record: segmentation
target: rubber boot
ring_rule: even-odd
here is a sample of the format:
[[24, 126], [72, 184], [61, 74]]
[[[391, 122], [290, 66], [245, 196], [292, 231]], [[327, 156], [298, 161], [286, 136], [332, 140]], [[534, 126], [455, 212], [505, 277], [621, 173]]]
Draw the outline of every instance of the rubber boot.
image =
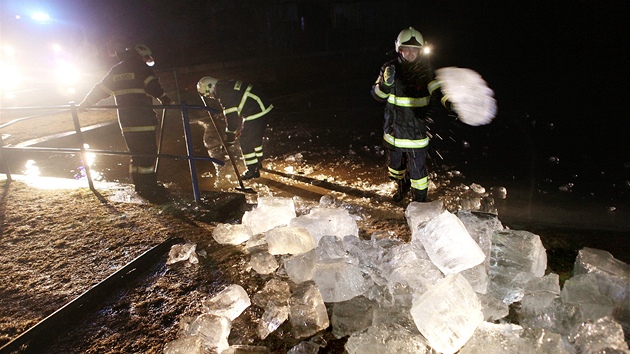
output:
[[414, 188], [413, 190], [412, 188], [412, 202], [426, 202], [427, 200], [427, 190], [419, 190]]
[[396, 180], [397, 188], [396, 192], [395, 193], [392, 198], [394, 202], [399, 202], [403, 200], [407, 192], [409, 191], [410, 187], [410, 180], [406, 178], [404, 178], [400, 180]]
[[142, 197], [153, 203], [164, 203], [168, 201], [168, 196], [166, 190], [157, 181], [157, 175], [154, 173], [147, 174], [132, 174], [133, 181], [135, 186], [135, 191]]
[[242, 174], [241, 179], [243, 180], [247, 180], [260, 177], [259, 166], [258, 162], [255, 164], [251, 165], [247, 165], [248, 169]]

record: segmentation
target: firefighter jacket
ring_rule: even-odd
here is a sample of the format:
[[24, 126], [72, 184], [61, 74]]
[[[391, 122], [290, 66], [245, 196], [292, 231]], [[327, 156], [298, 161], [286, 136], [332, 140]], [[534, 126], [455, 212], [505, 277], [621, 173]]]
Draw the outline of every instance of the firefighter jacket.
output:
[[[384, 115], [384, 138], [385, 146], [389, 148], [412, 149], [418, 149], [428, 147], [429, 139], [426, 134], [427, 129], [425, 118], [430, 115], [432, 108], [437, 100], [442, 101], [443, 106], [448, 107], [447, 98], [442, 95], [439, 84], [435, 78], [433, 71], [426, 66], [419, 63], [400, 62], [397, 58], [384, 64], [381, 68], [380, 74], [372, 88], [372, 94], [375, 99], [386, 103]], [[385, 69], [391, 65], [395, 67], [394, 83], [388, 86], [384, 78]]]
[[86, 97], [84, 101], [90, 106], [110, 96], [114, 96], [116, 105], [120, 107], [118, 111], [118, 117], [123, 133], [127, 130], [142, 129], [150, 130], [151, 123], [155, 131], [155, 111], [151, 108], [152, 102], [152, 97], [162, 99], [167, 96], [159, 80], [154, 74], [153, 70], [149, 67], [137, 56], [132, 56], [116, 64], [100, 82], [96, 84]]
[[241, 81], [231, 80], [221, 80], [217, 83], [215, 95], [220, 101], [224, 109], [224, 114], [226, 118], [228, 132], [235, 133], [241, 129], [241, 125], [265, 117], [273, 108], [266, 96], [256, 87], [250, 84]]

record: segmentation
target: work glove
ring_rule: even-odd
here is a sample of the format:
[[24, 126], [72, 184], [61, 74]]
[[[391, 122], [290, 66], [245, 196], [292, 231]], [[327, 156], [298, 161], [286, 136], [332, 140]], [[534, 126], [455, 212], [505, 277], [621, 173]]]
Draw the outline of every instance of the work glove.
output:
[[394, 84], [395, 74], [395, 66], [393, 65], [389, 65], [391, 66], [386, 67], [384, 71], [383, 76], [384, 82], [386, 86], [390, 86]]
[[236, 133], [232, 132], [226, 132], [226, 144], [231, 145], [232, 145], [235, 143], [236, 137]]
[[169, 96], [165, 95], [158, 99], [161, 103], [163, 105], [171, 105], [173, 103]]

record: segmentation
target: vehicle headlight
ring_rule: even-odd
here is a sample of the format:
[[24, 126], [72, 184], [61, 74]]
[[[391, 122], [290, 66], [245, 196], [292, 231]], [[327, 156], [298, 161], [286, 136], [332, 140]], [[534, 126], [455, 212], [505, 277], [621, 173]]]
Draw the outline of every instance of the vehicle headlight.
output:
[[59, 61], [55, 69], [55, 76], [59, 83], [63, 85], [74, 85], [78, 83], [80, 78], [80, 71], [76, 67], [69, 63], [64, 61]]
[[18, 88], [23, 78], [19, 69], [17, 66], [4, 63], [0, 62], [0, 88], [3, 90], [13, 90]]

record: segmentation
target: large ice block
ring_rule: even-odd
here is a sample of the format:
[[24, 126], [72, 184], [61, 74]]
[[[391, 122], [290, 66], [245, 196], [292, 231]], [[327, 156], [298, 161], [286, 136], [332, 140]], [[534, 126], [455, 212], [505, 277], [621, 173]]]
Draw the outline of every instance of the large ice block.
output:
[[305, 227], [284, 226], [280, 226], [265, 232], [265, 236], [269, 249], [269, 253], [273, 255], [286, 254], [300, 254], [305, 253], [315, 248], [316, 245], [313, 238]]
[[259, 251], [251, 254], [250, 259], [250, 264], [253, 270], [260, 274], [270, 274], [277, 270], [279, 266], [278, 262], [273, 255], [265, 251]]
[[630, 333], [630, 265], [615, 258], [607, 251], [589, 248], [583, 248], [579, 252], [575, 262], [574, 270], [574, 274], [591, 274], [597, 281], [600, 291], [614, 302], [616, 309], [615, 319], [619, 321], [627, 332]]
[[163, 352], [165, 354], [204, 354], [204, 350], [202, 345], [202, 341], [199, 335], [192, 336], [186, 336], [172, 341], [167, 343], [164, 347]]
[[524, 340], [520, 342], [521, 346], [517, 353], [528, 353], [551, 354], [570, 354], [574, 353], [569, 343], [565, 340], [561, 334], [548, 330], [540, 328], [524, 328], [521, 337]]
[[504, 303], [500, 300], [490, 295], [479, 293], [477, 295], [482, 307], [482, 311], [484, 316], [484, 320], [488, 322], [493, 322], [501, 319], [509, 315], [509, 307]]
[[562, 307], [559, 307], [559, 302], [561, 290], [559, 283], [559, 276], [553, 272], [541, 278], [533, 278], [524, 286], [524, 295], [521, 301], [521, 310], [519, 314], [520, 325], [531, 327], [536, 327], [548, 329], [553, 329], [557, 327], [562, 319], [557, 316], [562, 312]]
[[250, 211], [245, 212], [242, 218], [242, 223], [250, 228], [253, 234], [262, 233], [278, 226], [288, 225], [292, 219], [296, 217], [295, 206], [292, 198], [274, 197], [259, 197], [258, 200], [257, 207]]
[[322, 236], [335, 236], [341, 239], [346, 236], [350, 235], [358, 237], [358, 227], [356, 221], [347, 210], [334, 208], [318, 208], [311, 209], [309, 214], [299, 216], [290, 221], [290, 226], [300, 226], [306, 228], [315, 241], [317, 245]]
[[373, 313], [372, 324], [373, 326], [386, 325], [394, 325], [402, 327], [414, 334], [419, 334], [419, 332], [411, 314], [411, 305], [407, 306], [400, 306], [394, 303], [394, 305], [386, 307], [380, 305], [374, 308], [372, 312]]
[[429, 347], [425, 339], [420, 334], [412, 333], [404, 328], [394, 324], [382, 324], [370, 327], [365, 331], [351, 335], [345, 345], [345, 350], [350, 354], [428, 354], [433, 352]]
[[582, 322], [589, 320], [596, 320], [602, 317], [613, 315], [614, 308], [614, 304], [611, 299], [601, 292], [595, 275], [589, 273], [576, 275], [566, 280], [560, 294], [566, 311], [567, 308], [571, 308], [570, 314], [573, 315], [567, 320], [573, 325], [577, 325]]
[[252, 299], [252, 303], [262, 308], [266, 307], [268, 302], [271, 301], [278, 305], [287, 305], [289, 298], [291, 294], [289, 284], [283, 280], [272, 278], [265, 285], [260, 291], [253, 295]]
[[587, 321], [576, 326], [574, 328], [569, 335], [569, 341], [574, 347], [578, 353], [630, 353], [628, 345], [624, 339], [624, 333], [620, 324], [615, 321], [612, 317], [606, 316], [593, 321]]
[[292, 256], [293, 257], [285, 258], [283, 261], [284, 268], [288, 276], [293, 282], [297, 283], [301, 283], [312, 279], [316, 263], [316, 258], [317, 256], [315, 250], [313, 250], [306, 253]]
[[416, 202], [411, 202], [407, 207], [405, 211], [405, 216], [409, 227], [412, 232], [412, 240], [416, 239], [418, 226], [441, 214], [445, 209], [442, 200], [439, 199], [434, 201], [426, 203]]
[[391, 248], [387, 254], [382, 258], [377, 266], [381, 276], [387, 282], [385, 283], [392, 292], [399, 284], [411, 287], [416, 294], [420, 295], [444, 276], [437, 267], [428, 259], [420, 258], [411, 244], [402, 244]]
[[434, 349], [443, 353], [455, 353], [470, 339], [478, 325], [483, 321], [483, 315], [481, 305], [474, 291], [464, 277], [458, 274], [448, 276], [441, 280], [418, 298], [414, 298], [411, 314], [418, 329]]
[[468, 342], [459, 350], [458, 354], [476, 354], [499, 353], [519, 353], [519, 349], [524, 341], [520, 336], [522, 332], [523, 328], [517, 325], [508, 323], [506, 324], [497, 324], [486, 322], [482, 322], [477, 328]]
[[483, 251], [471, 237], [464, 225], [456, 216], [445, 210], [438, 216], [419, 226], [419, 240], [423, 245], [431, 260], [445, 275], [451, 275], [473, 267], [483, 262], [485, 258]]
[[497, 106], [493, 90], [488, 87], [487, 84], [480, 74], [471, 69], [454, 67], [444, 67], [436, 70], [436, 77], [440, 84], [443, 92], [447, 95], [452, 105], [452, 109], [457, 113], [459, 120], [466, 124], [474, 126], [484, 125], [490, 123], [495, 117], [497, 110]]
[[574, 267], [574, 274], [584, 274], [589, 273], [597, 275], [598, 282], [605, 292], [615, 299], [622, 300], [628, 293], [628, 288], [627, 286], [630, 282], [630, 265], [615, 258], [607, 251], [585, 247], [578, 252]]
[[547, 265], [547, 255], [539, 236], [527, 231], [519, 230], [501, 230], [493, 233], [489, 275], [490, 281], [488, 288], [489, 294], [501, 299], [508, 304], [522, 300], [526, 283], [534, 278], [544, 276]]
[[232, 284], [227, 287], [215, 295], [203, 301], [202, 306], [205, 313], [225, 317], [232, 321], [238, 317], [245, 309], [251, 305], [251, 302], [247, 293], [240, 285]]
[[215, 228], [212, 233], [213, 238], [220, 244], [228, 244], [237, 245], [247, 241], [251, 238], [252, 232], [250, 228], [245, 225], [241, 224], [235, 224], [219, 223]]
[[332, 332], [337, 338], [341, 338], [347, 336], [360, 332], [368, 328], [372, 324], [373, 312], [375, 306], [377, 306], [376, 302], [368, 299], [363, 296], [358, 296], [349, 300], [332, 304], [332, 312], [330, 320], [332, 327]]
[[197, 335], [200, 337], [203, 347], [207, 350], [221, 352], [229, 347], [228, 339], [231, 329], [231, 321], [225, 317], [206, 313], [199, 316], [191, 323], [188, 336], [193, 336]]
[[261, 339], [265, 339], [269, 334], [273, 332], [288, 319], [289, 312], [289, 308], [287, 305], [283, 305], [277, 306], [273, 301], [269, 301], [264, 309], [264, 312], [261, 318], [257, 328], [258, 334]]
[[372, 284], [370, 280], [363, 273], [361, 269], [358, 265], [347, 263], [343, 261], [317, 263], [315, 267], [312, 279], [316, 283], [324, 302], [339, 302], [349, 300], [356, 296], [364, 294]]
[[329, 319], [325, 305], [317, 285], [312, 280], [299, 284], [292, 294], [289, 300], [289, 317], [292, 328], [292, 332], [295, 338], [305, 338], [313, 335], [321, 330], [328, 328], [329, 324]]

